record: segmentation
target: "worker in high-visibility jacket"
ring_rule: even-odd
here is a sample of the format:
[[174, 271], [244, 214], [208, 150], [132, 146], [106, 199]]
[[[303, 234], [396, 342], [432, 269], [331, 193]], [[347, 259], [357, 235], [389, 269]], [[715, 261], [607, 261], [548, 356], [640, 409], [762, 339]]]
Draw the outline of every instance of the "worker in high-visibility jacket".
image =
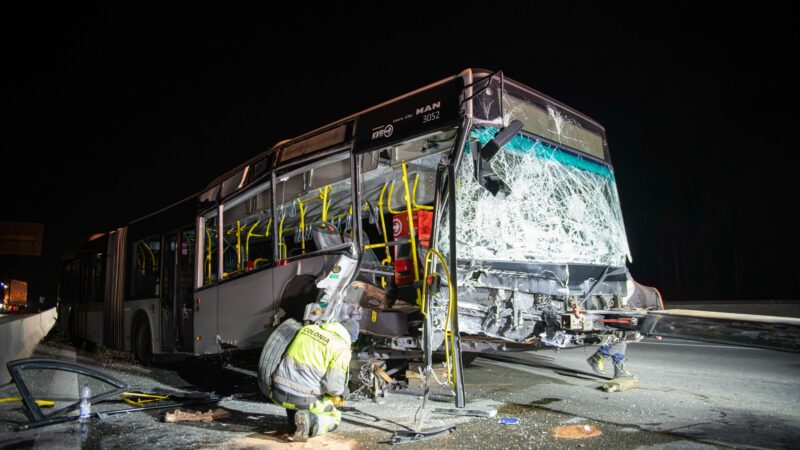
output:
[[301, 441], [335, 430], [341, 422], [341, 413], [334, 407], [343, 404], [342, 398], [346, 389], [348, 372], [351, 356], [351, 343], [358, 339], [359, 325], [357, 321], [348, 319], [341, 323], [333, 322], [316, 325], [305, 325], [297, 333], [272, 377], [271, 400], [286, 408], [290, 431], [294, 440]]

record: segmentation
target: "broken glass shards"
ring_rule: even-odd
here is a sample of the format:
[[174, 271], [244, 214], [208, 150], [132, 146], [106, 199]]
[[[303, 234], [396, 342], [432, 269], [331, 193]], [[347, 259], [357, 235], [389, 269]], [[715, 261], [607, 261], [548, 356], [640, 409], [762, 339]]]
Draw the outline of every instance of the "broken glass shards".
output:
[[[560, 264], [573, 263], [594, 264], [618, 267], [623, 265], [629, 252], [613, 172], [609, 166], [567, 151], [538, 139], [517, 135], [490, 161], [493, 171], [511, 190], [507, 196], [494, 196], [478, 184], [474, 177], [472, 157], [467, 153], [462, 160], [458, 175], [456, 239], [458, 258], [490, 261], [542, 262]], [[489, 127], [472, 130], [471, 137], [482, 144], [487, 143], [498, 130]], [[447, 226], [440, 228], [445, 233]]]

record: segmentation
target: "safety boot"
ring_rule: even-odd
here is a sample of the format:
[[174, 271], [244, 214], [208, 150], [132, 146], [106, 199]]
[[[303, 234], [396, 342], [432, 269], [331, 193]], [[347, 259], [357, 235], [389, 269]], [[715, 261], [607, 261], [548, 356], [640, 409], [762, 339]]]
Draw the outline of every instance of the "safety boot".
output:
[[304, 442], [308, 440], [310, 436], [311, 432], [311, 414], [306, 410], [298, 410], [295, 415], [294, 423], [295, 421], [296, 430], [293, 436], [294, 441], [299, 442]]
[[634, 377], [634, 375], [625, 369], [625, 361], [614, 362], [613, 367], [614, 365], [614, 378]]
[[598, 351], [591, 356], [591, 357], [587, 358], [587, 362], [592, 368], [594, 372], [600, 375], [603, 375], [605, 370], [604, 364], [605, 356]]

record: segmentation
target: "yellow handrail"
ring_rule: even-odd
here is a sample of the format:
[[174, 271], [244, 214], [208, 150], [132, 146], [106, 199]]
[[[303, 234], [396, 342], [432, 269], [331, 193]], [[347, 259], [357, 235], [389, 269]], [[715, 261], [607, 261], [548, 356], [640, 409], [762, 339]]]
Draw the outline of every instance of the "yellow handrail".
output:
[[[390, 213], [390, 214], [397, 215], [405, 212], [406, 211], [401, 211], [393, 210], [391, 207], [392, 192], [394, 189], [394, 181], [392, 181], [390, 185], [389, 190], [387, 196], [387, 208]], [[405, 166], [403, 163], [403, 168], [405, 172]]]
[[[402, 180], [404, 185], [407, 217], [408, 223], [410, 241], [414, 272], [414, 282], [419, 281], [419, 272], [416, 247], [416, 234], [414, 226], [413, 219], [408, 180], [405, 162], [402, 162], [402, 169], [403, 175]], [[417, 295], [417, 303], [420, 302], [421, 293], [419, 288], [416, 289]]]
[[452, 346], [452, 352], [455, 352], [455, 342], [452, 327], [453, 313], [457, 314], [455, 303], [456, 291], [450, 273], [444, 258], [439, 251], [434, 248], [430, 248], [426, 256], [424, 271], [422, 293], [422, 300], [419, 304], [423, 316], [427, 317], [426, 307], [427, 287], [427, 281], [429, 274], [430, 265], [433, 259], [432, 256], [436, 256], [440, 261], [444, 270], [448, 285], [449, 300], [448, 305], [448, 311], [445, 322], [445, 343], [446, 361], [448, 365], [449, 379], [450, 384], [454, 385], [455, 376], [454, 369], [455, 366], [451, 363], [450, 355]]
[[304, 202], [298, 198], [296, 201], [298, 203], [300, 215], [300, 232], [301, 236], [300, 237], [301, 249], [302, 253], [305, 253], [305, 215]]
[[[278, 259], [281, 260], [285, 259], [285, 256], [287, 252], [287, 248], [283, 240], [283, 225], [285, 218], [285, 213], [282, 213], [281, 221], [279, 225], [278, 240], [278, 250], [279, 252]], [[280, 253], [283, 249], [283, 255]]]
[[249, 242], [251, 237], [258, 236], [262, 236], [257, 234], [252, 233], [255, 228], [260, 224], [261, 219], [258, 219], [249, 229], [246, 238], [245, 252], [245, 256], [246, 260], [249, 260]]
[[411, 201], [412, 199], [412, 204], [415, 210], [424, 210], [431, 211], [435, 208], [433, 206], [421, 205], [416, 204], [416, 193], [417, 187], [419, 180], [419, 176], [418, 172], [415, 176], [415, 180], [413, 185], [412, 196]]
[[379, 199], [377, 203], [379, 208], [380, 220], [383, 238], [386, 251], [386, 258], [380, 263], [384, 265], [391, 264], [392, 261], [391, 254], [388, 247], [388, 238], [385, 221], [383, 207], [383, 200], [384, 196], [388, 183], [384, 183], [384, 185], [380, 194]]
[[242, 264], [241, 251], [241, 221], [237, 219], [237, 230], [236, 232], [237, 238], [236, 250], [237, 254], [237, 269], [241, 269]]
[[[416, 192], [419, 181], [419, 176], [418, 172], [415, 176], [413, 187], [410, 198], [410, 208], [414, 211], [424, 210], [429, 211], [433, 211], [434, 206], [420, 205], [416, 203]], [[391, 204], [392, 192], [394, 188], [394, 181], [392, 181], [388, 196], [388, 209], [391, 214], [401, 214], [407, 212], [400, 210], [391, 210]], [[408, 184], [406, 171], [407, 167], [405, 163], [401, 164], [403, 172], [404, 184]]]
[[206, 275], [207, 280], [210, 280], [211, 276], [212, 249], [211, 246], [211, 236], [210, 231], [207, 226], [205, 230], [206, 232], [207, 250], [206, 259], [207, 265], [206, 263], [207, 269], [207, 277]]
[[318, 191], [320, 194], [320, 198], [322, 201], [321, 221], [327, 221], [327, 217], [329, 205], [328, 201], [330, 193], [331, 193], [332, 189], [331, 185], [327, 185], [322, 188], [319, 188]]

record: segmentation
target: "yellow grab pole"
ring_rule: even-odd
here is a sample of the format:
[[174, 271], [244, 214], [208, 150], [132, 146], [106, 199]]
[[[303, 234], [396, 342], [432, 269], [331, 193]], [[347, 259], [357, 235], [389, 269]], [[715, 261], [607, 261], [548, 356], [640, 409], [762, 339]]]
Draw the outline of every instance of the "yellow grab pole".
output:
[[[416, 247], [416, 233], [414, 227], [410, 196], [410, 191], [408, 182], [407, 171], [405, 162], [402, 162], [403, 181], [405, 193], [405, 197], [407, 209], [407, 215], [410, 241], [414, 272], [415, 281], [419, 281], [419, 272]], [[417, 288], [417, 303], [420, 303], [421, 292], [419, 288]]]

